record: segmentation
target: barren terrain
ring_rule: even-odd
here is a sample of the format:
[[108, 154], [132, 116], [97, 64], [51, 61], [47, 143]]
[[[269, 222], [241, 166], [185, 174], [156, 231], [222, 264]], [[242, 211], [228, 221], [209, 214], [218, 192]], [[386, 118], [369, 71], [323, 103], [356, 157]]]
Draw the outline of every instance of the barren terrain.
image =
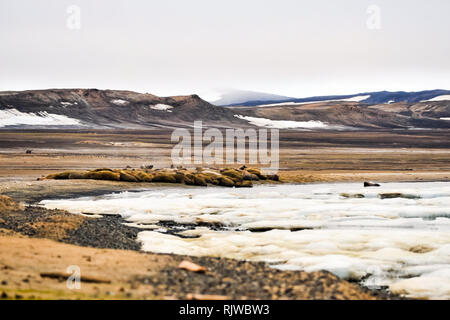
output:
[[[366, 179], [388, 181], [447, 180], [450, 172], [450, 134], [447, 130], [423, 131], [405, 131], [357, 132], [312, 132], [284, 131], [280, 133], [280, 176], [284, 182], [345, 181], [362, 181]], [[11, 187], [14, 182], [35, 180], [41, 176], [66, 170], [85, 170], [105, 167], [116, 168], [123, 168], [127, 166], [138, 168], [143, 165], [154, 165], [155, 168], [171, 166], [170, 154], [174, 144], [170, 139], [171, 131], [165, 130], [143, 131], [81, 131], [65, 132], [51, 131], [0, 131], [0, 179]]]
[[[118, 217], [104, 217], [100, 218], [75, 215], [59, 210], [49, 210], [33, 207], [21, 208], [2, 195], [0, 203], [5, 205], [0, 208], [0, 290], [0, 299], [209, 299], [383, 299], [391, 297], [384, 293], [373, 292], [338, 278], [328, 272], [299, 272], [281, 271], [270, 268], [264, 263], [246, 262], [236, 260], [204, 257], [198, 258], [175, 255], [152, 254], [138, 252], [140, 246], [136, 241], [137, 229], [125, 226]], [[74, 287], [72, 282], [68, 283], [68, 279], [74, 270], [79, 272], [81, 282], [79, 287]], [[194, 268], [184, 261], [185, 268], [181, 264], [184, 260], [195, 263]]]
[[[121, 247], [125, 243], [135, 244], [132, 231], [123, 233], [123, 241], [107, 240], [111, 230], [120, 230], [116, 221], [100, 218], [71, 218], [70, 214], [41, 211], [29, 208], [22, 213], [3, 211], [0, 245], [0, 294], [6, 299], [53, 299], [58, 298], [91, 299], [170, 299], [179, 298], [202, 299], [254, 298], [273, 299], [371, 299], [384, 296], [339, 279], [328, 273], [315, 273], [276, 271], [262, 264], [212, 258], [196, 258], [168, 255], [139, 253], [126, 246]], [[0, 194], [10, 196], [24, 204], [37, 202], [43, 199], [72, 197], [151, 188], [156, 183], [134, 183], [118, 181], [74, 180], [36, 180], [42, 176], [66, 170], [84, 170], [107, 167], [112, 168], [138, 168], [142, 165], [153, 165], [157, 168], [170, 166], [170, 152], [173, 145], [170, 141], [170, 130], [141, 131], [78, 131], [66, 132], [49, 130], [33, 131], [5, 131], [0, 131]], [[448, 131], [405, 131], [353, 132], [311, 132], [283, 131], [280, 135], [280, 177], [283, 183], [304, 183], [334, 181], [362, 181], [371, 180], [382, 183], [386, 181], [450, 181], [450, 139]], [[71, 290], [66, 287], [66, 267], [74, 264], [79, 265], [85, 278], [81, 290]], [[184, 258], [206, 267], [208, 271], [203, 275], [177, 268]], [[102, 243], [94, 234], [100, 234], [105, 231]], [[112, 249], [117, 243], [122, 250]]]

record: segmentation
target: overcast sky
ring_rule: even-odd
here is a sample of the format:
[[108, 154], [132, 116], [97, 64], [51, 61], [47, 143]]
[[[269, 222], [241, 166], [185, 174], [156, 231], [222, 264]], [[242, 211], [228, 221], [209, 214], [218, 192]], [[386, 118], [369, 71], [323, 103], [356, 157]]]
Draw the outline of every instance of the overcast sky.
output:
[[[167, 0], [163, 1], [113, 0], [0, 0], [0, 90], [16, 90], [46, 88], [92, 87], [106, 89], [126, 89], [163, 95], [202, 93], [218, 88], [232, 88], [267, 92], [298, 97], [329, 94], [341, 94], [380, 90], [417, 90], [438, 88], [450, 89], [450, 0], [372, 0], [316, 0], [312, 1], [290, 0], [265, 1], [261, 0]], [[80, 24], [77, 19], [77, 8], [80, 8]], [[67, 10], [72, 5], [76, 5], [75, 10]]]

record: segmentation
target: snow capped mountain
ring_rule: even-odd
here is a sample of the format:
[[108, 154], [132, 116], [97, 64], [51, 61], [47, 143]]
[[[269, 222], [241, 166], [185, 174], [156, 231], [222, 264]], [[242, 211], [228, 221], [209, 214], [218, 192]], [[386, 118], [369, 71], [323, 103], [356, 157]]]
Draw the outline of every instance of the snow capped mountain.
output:
[[221, 106], [236, 105], [246, 102], [251, 101], [262, 101], [266, 102], [277, 101], [289, 101], [296, 98], [279, 95], [261, 92], [241, 90], [231, 89], [225, 89], [223, 90], [216, 90], [200, 94], [200, 97], [209, 102], [215, 105]]
[[[211, 104], [196, 95], [164, 97], [128, 91], [88, 89], [52, 89], [11, 92], [0, 92], [0, 130], [15, 128], [70, 128], [83, 130], [92, 128], [107, 129], [189, 128], [193, 126], [194, 121], [203, 121], [204, 125], [218, 128], [255, 127], [304, 130], [350, 130], [368, 128], [376, 129], [385, 128], [450, 128], [450, 93], [443, 90], [425, 91], [412, 93], [400, 92], [385, 92], [363, 93], [351, 95], [314, 97], [298, 99], [285, 97], [289, 100], [253, 100], [226, 107]], [[232, 95], [223, 95], [218, 101], [239, 101], [239, 99], [279, 99], [280, 96], [255, 92], [234, 91]]]
[[300, 98], [293, 98], [271, 94], [258, 92], [238, 90], [226, 91], [214, 94], [215, 99], [210, 100], [205, 99], [214, 104], [221, 106], [243, 106], [294, 105], [319, 102], [342, 101], [351, 101], [372, 104], [389, 104], [399, 102], [415, 103], [423, 101], [437, 101], [450, 100], [450, 90], [432, 90], [413, 92], [406, 92], [402, 91], [394, 92], [385, 91], [360, 93], [348, 95], [341, 95], [319, 96]]

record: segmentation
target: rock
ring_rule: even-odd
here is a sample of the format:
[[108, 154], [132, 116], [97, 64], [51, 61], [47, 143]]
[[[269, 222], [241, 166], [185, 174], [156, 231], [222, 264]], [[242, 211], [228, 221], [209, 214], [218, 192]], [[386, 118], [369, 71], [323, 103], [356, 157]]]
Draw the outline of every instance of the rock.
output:
[[406, 194], [393, 192], [394, 193], [381, 193], [377, 196], [379, 196], [379, 198], [384, 199], [403, 198], [408, 199], [420, 199], [420, 197], [415, 195]]
[[353, 194], [345, 193], [341, 193], [340, 196], [347, 198], [364, 198], [366, 197], [362, 194]]
[[434, 250], [433, 248], [424, 246], [422, 245], [416, 245], [416, 246], [409, 248], [410, 253], [411, 252], [418, 253], [426, 253]]
[[371, 181], [367, 181], [365, 182], [364, 183], [364, 187], [379, 187], [381, 186], [377, 183]]
[[400, 193], [381, 193], [378, 196], [380, 197], [378, 198], [385, 199], [399, 198], [403, 195]]
[[26, 150], [26, 154], [32, 154], [32, 150]]
[[205, 267], [201, 266], [198, 265], [187, 260], [183, 260], [179, 265], [178, 268], [193, 272], [202, 273], [206, 272], [207, 270]]

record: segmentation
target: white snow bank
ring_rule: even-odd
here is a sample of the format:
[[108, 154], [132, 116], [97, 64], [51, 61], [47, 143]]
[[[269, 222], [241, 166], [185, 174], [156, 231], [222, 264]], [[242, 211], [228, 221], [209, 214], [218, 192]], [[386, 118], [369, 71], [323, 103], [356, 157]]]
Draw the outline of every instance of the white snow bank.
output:
[[71, 103], [73, 102], [69, 102], [63, 101], [59, 103], [63, 106], [67, 106], [79, 104], [77, 102]]
[[121, 106], [128, 105], [129, 103], [128, 101], [120, 99], [115, 99], [110, 101], [112, 102], [110, 103], [114, 103], [113, 104]]
[[81, 125], [81, 123], [78, 119], [70, 118], [66, 116], [62, 115], [52, 114], [45, 111], [41, 111], [36, 113], [25, 113], [21, 112], [16, 109], [6, 109], [4, 110], [0, 110], [0, 127], [19, 125], [61, 126], [68, 125]]
[[340, 101], [355, 102], [360, 102], [369, 98], [370, 98], [370, 95], [364, 95], [362, 96], [355, 96], [350, 98], [338, 99], [323, 100], [319, 101], [297, 102], [286, 102], [282, 103], [266, 104], [260, 105], [257, 107], [283, 106], [281, 105], [299, 105], [310, 104], [328, 102]]
[[367, 99], [370, 98], [370, 95], [366, 95], [362, 96], [357, 96], [350, 98], [335, 100], [336, 101], [348, 101], [359, 102]]
[[150, 106], [150, 108], [156, 110], [160, 111], [173, 112], [169, 109], [173, 109], [173, 106], [164, 104], [158, 104]]
[[450, 297], [450, 268], [443, 268], [417, 277], [401, 280], [390, 285], [390, 290], [396, 294], [404, 294], [409, 297], [420, 298], [439, 299], [448, 300]]
[[295, 128], [303, 128], [307, 129], [318, 128], [325, 129], [329, 127], [328, 125], [320, 121], [313, 121], [315, 120], [307, 121], [301, 121], [279, 120], [274, 120], [263, 118], [251, 117], [249, 116], [235, 115], [235, 117], [244, 120], [248, 121], [250, 124], [255, 125], [261, 127], [282, 129]]
[[426, 101], [441, 101], [450, 100], [450, 95], [440, 95], [442, 96], [438, 96], [428, 100], [423, 100]]

